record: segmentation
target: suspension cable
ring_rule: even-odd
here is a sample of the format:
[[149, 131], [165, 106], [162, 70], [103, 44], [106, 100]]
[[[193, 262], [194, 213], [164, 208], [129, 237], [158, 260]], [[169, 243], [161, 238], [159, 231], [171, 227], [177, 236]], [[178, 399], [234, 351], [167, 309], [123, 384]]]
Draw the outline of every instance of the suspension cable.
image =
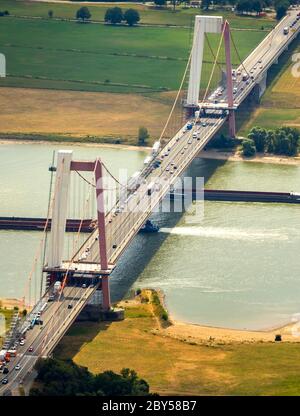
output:
[[220, 40], [218, 47], [217, 52], [213, 66], [210, 76], [209, 81], [206, 88], [205, 93], [201, 102], [202, 105], [204, 102], [208, 93], [212, 79], [215, 69], [217, 62], [218, 57], [221, 49], [223, 39], [225, 30], [225, 26], [224, 24]]
[[[214, 59], [217, 59], [214, 53], [209, 40], [208, 36], [206, 32], [204, 32], [205, 38], [207, 42], [207, 44], [212, 55]], [[222, 68], [219, 62], [217, 60], [217, 64], [220, 70], [222, 71]]]
[[250, 78], [250, 75], [245, 66], [244, 65], [244, 64], [241, 58], [237, 48], [231, 31], [229, 31], [230, 33], [230, 38], [232, 42], [234, 48], [240, 63], [244, 70]]

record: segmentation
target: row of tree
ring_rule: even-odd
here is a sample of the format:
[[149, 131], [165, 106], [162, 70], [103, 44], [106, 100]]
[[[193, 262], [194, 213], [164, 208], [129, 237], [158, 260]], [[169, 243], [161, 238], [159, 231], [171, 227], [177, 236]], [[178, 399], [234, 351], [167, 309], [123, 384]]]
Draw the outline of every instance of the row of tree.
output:
[[247, 139], [242, 141], [243, 155], [249, 157], [255, 155], [256, 152], [264, 152], [276, 154], [281, 155], [293, 156], [297, 154], [300, 141], [300, 131], [294, 128], [288, 127], [284, 127], [278, 128], [274, 130], [267, 130], [263, 128], [258, 127], [254, 127], [250, 132]]
[[88, 371], [87, 367], [78, 366], [71, 360], [64, 361], [56, 359], [40, 359], [35, 366], [38, 373], [36, 380], [39, 387], [35, 387], [30, 390], [30, 396], [110, 396], [149, 396], [149, 384], [144, 380], [139, 378], [134, 370], [127, 369], [123, 369], [120, 375], [111, 371], [107, 371], [94, 375]]
[[105, 22], [107, 22], [113, 24], [118, 24], [124, 21], [130, 26], [132, 26], [136, 24], [140, 21], [140, 16], [138, 11], [132, 8], [127, 10], [123, 13], [123, 10], [119, 7], [113, 7], [115, 8], [110, 8], [106, 10], [105, 17]]
[[[140, 16], [138, 11], [132, 8], [128, 9], [124, 12], [120, 7], [113, 7], [115, 8], [110, 8], [106, 10], [105, 17], [105, 22], [113, 24], [118, 24], [124, 21], [130, 26], [137, 24], [140, 20]], [[76, 15], [76, 19], [80, 21], [85, 22], [89, 20], [92, 16], [89, 10], [86, 6], [84, 6], [77, 10]], [[53, 17], [53, 12], [51, 11], [47, 14], [51, 17]], [[51, 16], [50, 13], [51, 12]]]

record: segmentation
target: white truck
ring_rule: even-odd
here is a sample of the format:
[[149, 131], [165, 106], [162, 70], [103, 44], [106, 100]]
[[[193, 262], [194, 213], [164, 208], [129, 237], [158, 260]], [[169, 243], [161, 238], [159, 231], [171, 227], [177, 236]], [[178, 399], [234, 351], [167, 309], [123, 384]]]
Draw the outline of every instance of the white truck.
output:
[[144, 166], [147, 166], [152, 160], [152, 156], [147, 156], [144, 161]]
[[160, 141], [156, 141], [153, 146], [152, 149], [152, 156], [155, 156], [153, 157], [157, 156], [158, 152], [159, 154], [160, 145]]
[[129, 191], [133, 192], [139, 187], [140, 183], [140, 179], [141, 171], [137, 171], [130, 177], [128, 181], [127, 188]]
[[55, 295], [59, 294], [59, 293], [61, 290], [61, 283], [60, 281], [56, 281], [54, 284], [53, 294]]

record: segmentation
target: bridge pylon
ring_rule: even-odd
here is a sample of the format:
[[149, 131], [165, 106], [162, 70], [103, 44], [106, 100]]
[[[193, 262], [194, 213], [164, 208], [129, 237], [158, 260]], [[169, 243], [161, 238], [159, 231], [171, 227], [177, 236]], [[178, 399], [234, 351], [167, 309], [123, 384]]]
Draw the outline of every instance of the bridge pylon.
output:
[[[77, 275], [95, 278], [101, 278], [102, 301], [102, 307], [103, 311], [107, 311], [111, 310], [109, 280], [109, 275], [114, 267], [108, 263], [106, 236], [104, 192], [104, 185], [102, 163], [98, 157], [95, 161], [72, 161], [72, 151], [59, 150], [57, 158], [56, 177], [52, 211], [52, 215], [50, 235], [50, 241], [47, 258], [47, 263], [42, 270], [47, 273], [46, 283], [46, 287], [52, 285], [56, 280], [65, 281], [70, 277]], [[96, 256], [100, 260], [95, 262], [90, 253], [85, 253], [85, 257], [83, 261], [81, 254], [82, 249], [80, 247], [73, 255], [72, 259], [63, 262], [65, 232], [66, 228], [68, 204], [70, 189], [70, 175], [72, 171], [79, 172], [92, 172], [94, 176], [95, 185], [95, 192], [97, 211], [97, 225], [94, 232], [98, 231], [97, 235], [94, 239], [97, 244]]]
[[[226, 84], [227, 102], [226, 109], [228, 109], [229, 133], [230, 137], [235, 137], [236, 133], [233, 92], [232, 68], [231, 57], [231, 48], [230, 44], [231, 40], [229, 21], [223, 22], [223, 16], [197, 16], [195, 18], [194, 34], [191, 54], [189, 80], [188, 86], [187, 99], [185, 105], [188, 119], [194, 115], [194, 111], [202, 107], [203, 103], [199, 102], [199, 98], [201, 79], [205, 34], [208, 33], [221, 33], [224, 39], [226, 62]], [[212, 102], [211, 107], [215, 106]], [[206, 97], [204, 97], [204, 102]]]

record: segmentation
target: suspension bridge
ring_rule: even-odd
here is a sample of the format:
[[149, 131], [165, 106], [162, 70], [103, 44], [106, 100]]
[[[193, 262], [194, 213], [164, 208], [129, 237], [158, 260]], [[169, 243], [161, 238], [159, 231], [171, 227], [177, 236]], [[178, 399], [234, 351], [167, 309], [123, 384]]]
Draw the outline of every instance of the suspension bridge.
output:
[[[265, 90], [268, 70], [300, 32], [300, 16], [298, 10], [291, 10], [264, 39], [251, 54], [234, 69], [231, 62], [232, 45], [238, 58], [238, 50], [232, 38], [228, 21], [223, 21], [222, 17], [196, 16], [194, 30], [193, 44], [175, 101], [159, 139], [159, 144], [140, 173], [137, 181], [116, 178], [102, 160], [86, 161], [73, 160], [72, 151], [58, 151], [56, 165], [51, 167], [51, 182], [47, 218], [44, 224], [44, 233], [36, 251], [31, 272], [26, 283], [24, 304], [30, 305], [30, 312], [24, 317], [16, 317], [3, 346], [4, 351], [11, 351], [17, 356], [6, 365], [10, 372], [1, 379], [6, 381], [0, 388], [0, 395], [10, 394], [16, 390], [20, 383], [29, 378], [38, 357], [48, 357], [71, 325], [87, 305], [94, 305], [105, 319], [119, 319], [123, 312], [111, 308], [109, 277], [126, 249], [144, 224], [193, 160], [227, 121], [230, 135], [234, 137], [236, 132], [235, 121], [235, 112], [248, 95], [256, 88], [259, 98]], [[200, 92], [204, 42], [209, 33], [220, 34], [220, 41], [215, 54], [210, 46], [213, 60], [209, 77], [202, 100], [199, 99]], [[187, 118], [182, 127], [170, 138], [166, 139], [166, 132], [177, 104], [182, 104], [182, 93], [188, 75], [187, 96], [183, 103]], [[213, 85], [213, 75], [219, 65], [220, 52], [224, 43], [225, 69], [217, 85]], [[74, 212], [80, 212], [78, 232], [66, 235], [66, 223], [68, 218], [75, 218]], [[95, 226], [90, 235], [80, 232], [86, 218], [94, 218]]]

